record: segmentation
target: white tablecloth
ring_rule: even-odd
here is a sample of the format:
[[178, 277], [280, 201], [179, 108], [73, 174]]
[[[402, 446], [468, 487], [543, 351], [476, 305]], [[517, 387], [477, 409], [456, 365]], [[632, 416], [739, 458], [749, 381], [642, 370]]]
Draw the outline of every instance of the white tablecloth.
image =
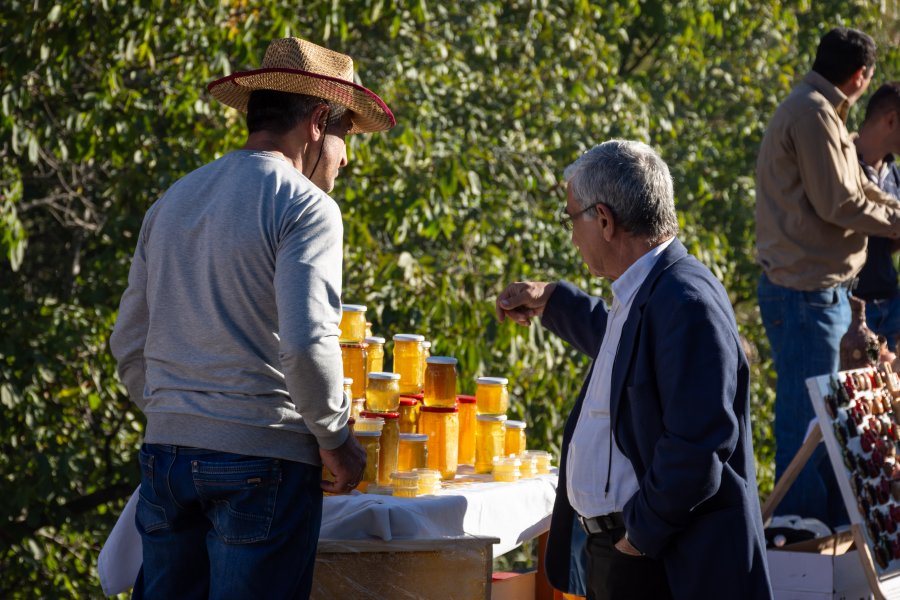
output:
[[[473, 475], [471, 467], [463, 466], [454, 482], [446, 483], [440, 492], [434, 495], [408, 498], [355, 493], [348, 495], [324, 497], [320, 539], [339, 540], [372, 539], [390, 540], [431, 539], [474, 535], [500, 538], [500, 542], [494, 545], [494, 557], [499, 556], [548, 530], [557, 482], [557, 475], [544, 475], [511, 483], [494, 482], [491, 475]], [[141, 540], [134, 523], [137, 489], [124, 509], [102, 549], [98, 561], [98, 571], [104, 592], [110, 595], [123, 592], [132, 587], [141, 564]]]

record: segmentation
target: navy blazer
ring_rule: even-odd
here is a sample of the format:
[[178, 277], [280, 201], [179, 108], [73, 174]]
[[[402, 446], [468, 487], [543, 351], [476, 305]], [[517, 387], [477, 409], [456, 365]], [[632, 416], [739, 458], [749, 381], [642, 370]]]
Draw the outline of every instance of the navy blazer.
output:
[[[623, 328], [610, 383], [611, 421], [617, 445], [633, 465], [640, 488], [623, 508], [627, 533], [634, 546], [649, 556], [662, 560], [675, 598], [772, 598], [757, 489], [749, 410], [749, 366], [741, 345], [732, 307], [722, 284], [675, 239], [663, 252], [637, 292]], [[594, 360], [603, 339], [608, 313], [605, 303], [562, 281], [550, 297], [542, 317], [542, 325]], [[575, 514], [566, 495], [566, 457], [593, 367], [593, 363], [564, 429], [557, 494], [552, 517], [546, 560], [548, 578], [554, 587], [566, 591], [569, 581], [571, 530]]]

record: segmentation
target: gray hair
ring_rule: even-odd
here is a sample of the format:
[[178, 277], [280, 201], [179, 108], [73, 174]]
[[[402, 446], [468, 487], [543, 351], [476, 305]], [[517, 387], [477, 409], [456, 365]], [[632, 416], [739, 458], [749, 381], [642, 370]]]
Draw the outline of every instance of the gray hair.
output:
[[678, 224], [674, 203], [673, 182], [667, 165], [651, 147], [641, 142], [613, 139], [591, 148], [564, 170], [564, 178], [571, 187], [575, 202], [583, 209], [602, 203], [610, 209], [618, 224], [634, 235], [646, 238], [652, 245], [678, 233]]

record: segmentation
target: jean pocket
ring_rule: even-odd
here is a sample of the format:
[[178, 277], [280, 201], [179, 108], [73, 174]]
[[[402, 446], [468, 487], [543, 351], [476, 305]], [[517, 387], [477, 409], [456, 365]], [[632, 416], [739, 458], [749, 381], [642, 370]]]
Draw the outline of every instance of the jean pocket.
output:
[[278, 489], [281, 481], [281, 470], [280, 461], [276, 459], [254, 459], [229, 462], [193, 461], [192, 466], [195, 487], [200, 497], [210, 503], [209, 516], [217, 533], [225, 543], [240, 544], [262, 541], [268, 537], [274, 514]]
[[831, 308], [837, 306], [839, 303], [838, 291], [833, 288], [819, 290], [807, 291], [802, 292], [804, 301], [808, 306], [816, 308]]
[[169, 525], [164, 508], [150, 501], [145, 496], [142, 489], [139, 495], [138, 501], [136, 507], [136, 520], [138, 527], [146, 533], [169, 527]]

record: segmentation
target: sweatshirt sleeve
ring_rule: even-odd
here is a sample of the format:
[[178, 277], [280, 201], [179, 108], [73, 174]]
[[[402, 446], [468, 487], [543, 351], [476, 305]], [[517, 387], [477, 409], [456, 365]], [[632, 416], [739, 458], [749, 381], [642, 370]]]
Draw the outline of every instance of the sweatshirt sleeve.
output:
[[330, 450], [340, 446], [348, 437], [349, 400], [343, 394], [343, 367], [338, 339], [341, 303], [343, 227], [339, 207], [325, 195], [309, 203], [286, 227], [276, 252], [275, 287], [280, 343], [280, 359], [289, 395], [307, 427], [316, 438], [321, 448]]

